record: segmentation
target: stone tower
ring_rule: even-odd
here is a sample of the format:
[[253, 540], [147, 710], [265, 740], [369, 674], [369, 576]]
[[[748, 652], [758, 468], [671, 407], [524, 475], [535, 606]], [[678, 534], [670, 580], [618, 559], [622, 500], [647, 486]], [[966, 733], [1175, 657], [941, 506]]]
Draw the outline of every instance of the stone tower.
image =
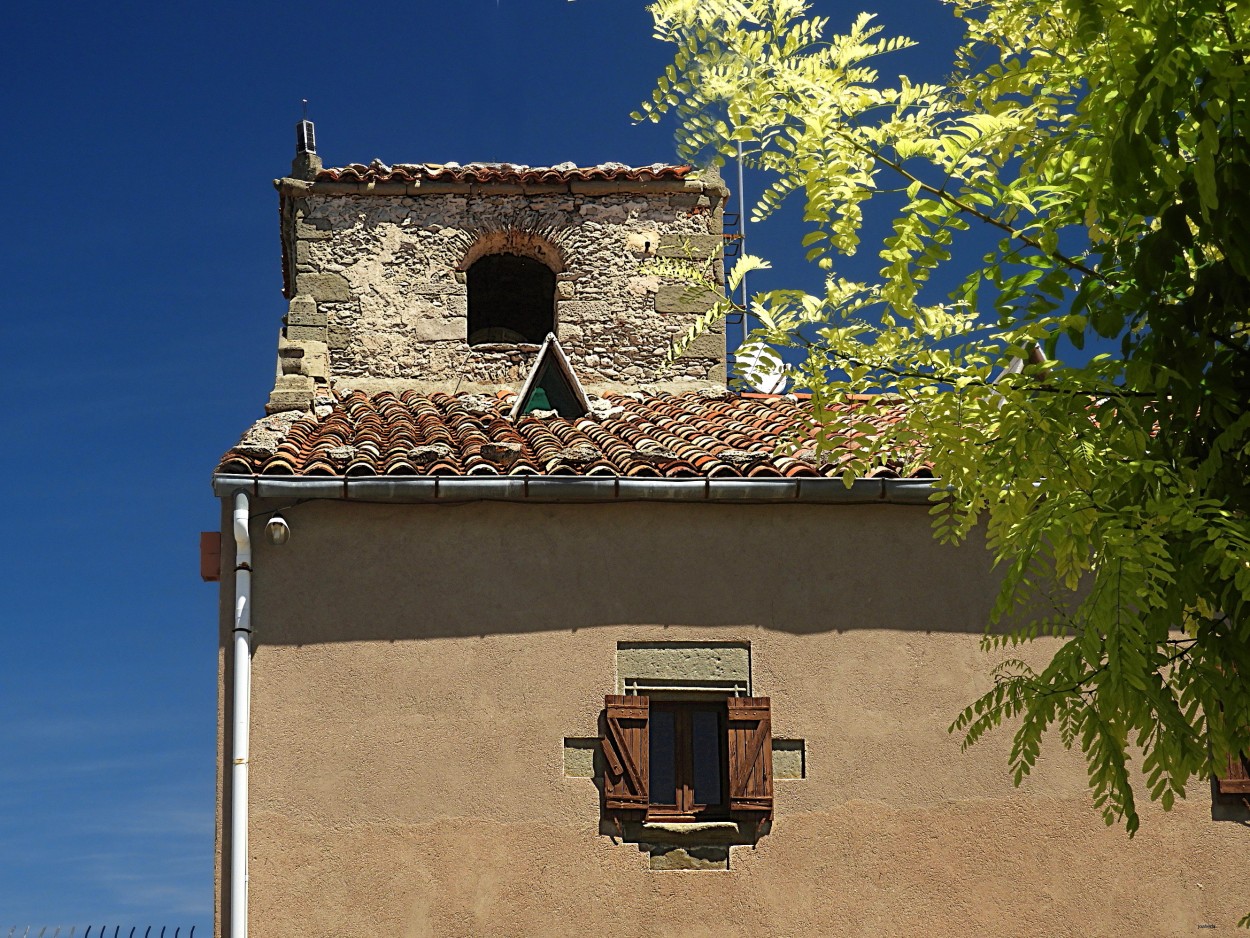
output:
[[[353, 164], [337, 169], [323, 168], [315, 151], [312, 124], [298, 124], [298, 146], [291, 176], [274, 181], [280, 195], [284, 293], [290, 303], [279, 340], [277, 376], [267, 408], [270, 412], [309, 408], [318, 394], [333, 390], [491, 391], [521, 384], [546, 334], [554, 333], [587, 391], [626, 390], [642, 385], [677, 390], [725, 384], [724, 326], [699, 338], [672, 366], [664, 361], [671, 343], [723, 292], [722, 219], [727, 190], [717, 174], [663, 164], [632, 168], [614, 162], [581, 169], [569, 163], [544, 168], [507, 164]], [[701, 277], [702, 291], [682, 280], [675, 260]]]

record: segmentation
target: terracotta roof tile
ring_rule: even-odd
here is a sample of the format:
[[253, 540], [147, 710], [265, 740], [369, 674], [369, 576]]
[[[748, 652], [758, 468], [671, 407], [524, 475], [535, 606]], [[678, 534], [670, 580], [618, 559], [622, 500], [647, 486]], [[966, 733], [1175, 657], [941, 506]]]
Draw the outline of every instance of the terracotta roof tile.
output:
[[[506, 416], [515, 395], [486, 396], [384, 392], [371, 397], [356, 391], [335, 399], [328, 415], [277, 413], [258, 421], [222, 459], [216, 470], [220, 474], [331, 476], [418, 476], [511, 475], [754, 478], [839, 476], [846, 458], [817, 457], [809, 442], [816, 428], [808, 402], [794, 398], [731, 394], [714, 390], [679, 394], [611, 394], [596, 402], [590, 415], [572, 420], [528, 415], [513, 421]], [[856, 420], [884, 427], [900, 419], [902, 404], [874, 407]], [[906, 468], [902, 459], [875, 472], [877, 477], [896, 477]], [[927, 478], [932, 474], [923, 466], [911, 475]], [[843, 407], [861, 409], [867, 401], [852, 401]], [[870, 442], [851, 438], [850, 449]]]
[[314, 178], [318, 181], [351, 182], [415, 182], [423, 180], [454, 182], [551, 183], [594, 180], [627, 180], [683, 179], [693, 170], [687, 165], [654, 164], [640, 167], [630, 167], [616, 162], [578, 168], [574, 163], [564, 163], [549, 167], [533, 167], [526, 165], [505, 163], [433, 164], [388, 164], [375, 160], [368, 164], [354, 163], [343, 167], [321, 169]]

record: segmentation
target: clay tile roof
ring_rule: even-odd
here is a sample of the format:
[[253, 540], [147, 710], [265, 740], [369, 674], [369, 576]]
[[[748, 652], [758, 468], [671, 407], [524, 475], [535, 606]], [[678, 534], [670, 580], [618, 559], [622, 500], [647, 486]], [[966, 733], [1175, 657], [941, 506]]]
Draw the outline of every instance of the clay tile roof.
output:
[[316, 174], [315, 180], [342, 182], [417, 182], [425, 179], [450, 182], [557, 183], [592, 180], [630, 180], [683, 179], [693, 170], [687, 165], [654, 164], [640, 167], [631, 167], [618, 163], [608, 163], [587, 167], [579, 167], [570, 162], [548, 167], [534, 167], [512, 163], [427, 164], [412, 164], [400, 163], [388, 165], [376, 159], [368, 164], [354, 163], [343, 167], [322, 169]]
[[[790, 397], [736, 394], [707, 390], [680, 394], [612, 394], [595, 401], [590, 415], [572, 420], [531, 414], [512, 422], [507, 416], [515, 395], [380, 393], [372, 397], [356, 391], [335, 398], [330, 408], [319, 408], [323, 416], [294, 412], [271, 415], [256, 422], [222, 458], [216, 472], [233, 475], [344, 476], [518, 475], [728, 478], [836, 477], [841, 474], [840, 460], [817, 456], [809, 443], [817, 429], [808, 402]], [[886, 426], [900, 419], [903, 405], [885, 404], [857, 416], [857, 422]], [[877, 470], [877, 477], [897, 477], [907, 468], [903, 459]], [[865, 401], [850, 401], [843, 408], [867, 410]], [[922, 465], [912, 477], [932, 477]], [[860, 440], [849, 440], [850, 449], [862, 444]]]

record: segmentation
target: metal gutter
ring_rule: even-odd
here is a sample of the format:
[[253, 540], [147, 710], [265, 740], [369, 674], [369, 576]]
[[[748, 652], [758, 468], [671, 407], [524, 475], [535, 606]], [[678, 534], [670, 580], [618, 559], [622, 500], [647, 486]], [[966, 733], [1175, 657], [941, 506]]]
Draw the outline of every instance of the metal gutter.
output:
[[258, 498], [291, 499], [324, 499], [373, 502], [406, 503], [464, 502], [481, 500], [586, 503], [627, 501], [843, 504], [926, 505], [941, 487], [934, 479], [856, 479], [849, 489], [838, 478], [722, 478], [682, 479], [615, 477], [511, 476], [380, 476], [314, 477], [216, 474], [213, 478], [214, 495], [225, 497], [241, 491]]

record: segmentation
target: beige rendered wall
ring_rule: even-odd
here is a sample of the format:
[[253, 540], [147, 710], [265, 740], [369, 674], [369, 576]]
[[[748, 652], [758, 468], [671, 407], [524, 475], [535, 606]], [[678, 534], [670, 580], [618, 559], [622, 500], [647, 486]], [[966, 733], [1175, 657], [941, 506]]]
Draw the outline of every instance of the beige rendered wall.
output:
[[[1148, 808], [1136, 838], [1105, 827], [1091, 807], [1080, 761], [1062, 750], [1046, 752], [1034, 779], [1014, 790], [1006, 774], [1006, 733], [963, 753], [945, 729], [958, 709], [986, 686], [991, 662], [977, 647], [992, 587], [984, 550], [941, 548], [931, 540], [925, 509], [893, 506], [613, 505], [470, 504], [457, 506], [393, 506], [314, 502], [283, 509], [293, 534], [287, 546], [271, 547], [255, 523], [251, 936], [804, 935], [1062, 936], [1227, 934], [1249, 907], [1250, 827], [1214, 820], [1205, 786], [1167, 815]], [[604, 694], [614, 691], [617, 641], [750, 641], [755, 693], [773, 698], [774, 736], [807, 740], [807, 778], [776, 782], [776, 821], [756, 846], [734, 847], [728, 872], [652, 872], [645, 852], [599, 834], [599, 798], [591, 780], [563, 776], [563, 738], [594, 735]]]

